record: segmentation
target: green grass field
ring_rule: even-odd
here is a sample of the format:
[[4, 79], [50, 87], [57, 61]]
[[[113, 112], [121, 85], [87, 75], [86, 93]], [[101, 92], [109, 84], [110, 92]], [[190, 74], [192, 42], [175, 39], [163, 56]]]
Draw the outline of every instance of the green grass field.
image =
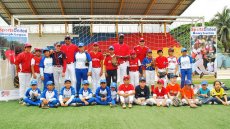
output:
[[[187, 107], [173, 107], [167, 108], [159, 107], [139, 106], [135, 106], [131, 109], [123, 109], [119, 106], [114, 108], [110, 108], [109, 106], [102, 106], [74, 107], [62, 108], [62, 107], [50, 109], [41, 109], [37, 107], [28, 107], [19, 105], [17, 101], [11, 101], [7, 102], [0, 102], [0, 129], [67, 129], [78, 129], [76, 128], [85, 129], [154, 129], [220, 129], [230, 129], [230, 123], [229, 125], [230, 115], [230, 106], [214, 105], [204, 105], [201, 107], [194, 109]], [[230, 86], [230, 80], [223, 80], [226, 85]]]

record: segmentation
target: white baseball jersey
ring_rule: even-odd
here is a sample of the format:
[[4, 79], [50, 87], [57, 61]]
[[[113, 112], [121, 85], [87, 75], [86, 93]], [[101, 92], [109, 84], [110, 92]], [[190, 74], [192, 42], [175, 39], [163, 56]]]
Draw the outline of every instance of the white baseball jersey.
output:
[[111, 89], [111, 98], [113, 99], [117, 99], [117, 92], [116, 91], [112, 91]]
[[168, 59], [168, 72], [170, 73], [174, 73], [177, 65], [178, 65], [177, 58], [174, 56], [166, 58]]
[[197, 55], [196, 56], [195, 58], [196, 60], [201, 59], [203, 58], [202, 53], [202, 49], [200, 48], [196, 49], [192, 49], [194, 50], [192, 52]]

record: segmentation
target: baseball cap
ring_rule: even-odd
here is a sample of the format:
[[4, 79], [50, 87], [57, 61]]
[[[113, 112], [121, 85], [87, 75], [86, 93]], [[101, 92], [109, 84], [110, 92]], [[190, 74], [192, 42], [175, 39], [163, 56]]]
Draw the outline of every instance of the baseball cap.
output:
[[93, 45], [94, 46], [98, 46], [98, 42], [94, 42]]
[[49, 49], [48, 48], [44, 48], [43, 50], [43, 54], [45, 51], [49, 51]]
[[192, 82], [189, 80], [185, 80], [185, 83], [183, 84], [188, 85], [192, 85]]
[[65, 79], [64, 83], [68, 82], [72, 82], [71, 81], [70, 79]]
[[82, 85], [90, 84], [89, 83], [89, 81], [87, 80], [83, 80]]
[[202, 80], [201, 85], [208, 85], [208, 82], [207, 81], [203, 81]]
[[26, 47], [31, 47], [33, 46], [29, 43], [27, 43], [23, 46]]
[[46, 84], [46, 86], [50, 85], [54, 85], [53, 81], [48, 81]]
[[184, 52], [188, 50], [185, 48], [183, 48], [182, 47], [181, 52]]
[[169, 47], [168, 52], [174, 52], [174, 48], [170, 48]]
[[173, 74], [171, 74], [170, 77], [170, 79], [175, 77], [179, 77], [177, 75]]
[[101, 78], [100, 83], [106, 83], [106, 79], [102, 79]]
[[60, 42], [56, 42], [54, 45], [54, 46], [61, 45], [61, 43]]
[[152, 50], [150, 49], [148, 49], [147, 53], [152, 53]]
[[65, 41], [66, 39], [70, 40], [71, 39], [70, 35], [66, 35], [65, 37]]
[[34, 51], [41, 51], [39, 52], [43, 51], [39, 48], [34, 48]]
[[143, 81], [147, 81], [146, 80], [144, 77], [140, 77], [139, 82]]
[[113, 88], [111, 87], [116, 88], [117, 86], [118, 85], [114, 82], [112, 82], [110, 87]]
[[124, 34], [119, 34], [119, 37], [124, 37]]
[[127, 75], [123, 77], [123, 80], [129, 80], [131, 78]]
[[140, 42], [144, 42], [144, 38], [140, 38]]
[[31, 83], [31, 87], [33, 85], [37, 85], [37, 80], [32, 80]]
[[109, 46], [109, 50], [110, 49], [114, 50], [114, 47], [113, 46]]
[[131, 51], [130, 55], [135, 55], [137, 53], [135, 51]]
[[164, 80], [162, 79], [160, 79], [156, 82], [159, 84], [160, 82], [160, 84], [164, 85]]
[[162, 48], [159, 48], [157, 51], [157, 53], [162, 52], [163, 52]]
[[78, 47], [83, 47], [84, 45], [84, 43], [80, 42], [79, 44], [78, 42]]

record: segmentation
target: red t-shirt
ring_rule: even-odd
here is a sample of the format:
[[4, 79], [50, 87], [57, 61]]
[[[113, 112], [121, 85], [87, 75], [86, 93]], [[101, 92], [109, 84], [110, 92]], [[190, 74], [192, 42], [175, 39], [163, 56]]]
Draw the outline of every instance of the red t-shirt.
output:
[[130, 58], [129, 61], [129, 71], [138, 71], [140, 64], [140, 62], [138, 58], [133, 58], [135, 59]]
[[142, 47], [138, 45], [138, 47], [137, 45], [134, 49], [137, 55], [137, 58], [142, 62], [146, 56], [147, 52], [149, 48], [145, 46], [143, 47]]
[[159, 57], [159, 55], [156, 59], [156, 65], [159, 69], [163, 69], [168, 67], [168, 59], [165, 57], [163, 56]]
[[103, 59], [104, 58], [102, 53], [100, 52], [95, 52], [97, 53], [93, 52], [88, 53], [90, 54], [92, 61], [92, 67], [95, 68], [100, 68], [101, 66], [101, 62]]
[[31, 59], [34, 60], [34, 61], [35, 62], [31, 61], [31, 66], [32, 64], [33, 62], [34, 64], [34, 72], [36, 73], [40, 73], [39, 66], [40, 62], [42, 58], [43, 57], [39, 57], [35, 56]]
[[[106, 70], [116, 70], [117, 68], [117, 66], [112, 65], [112, 58], [109, 54], [108, 57], [107, 55], [104, 61], [104, 65], [106, 66]], [[115, 55], [114, 54], [114, 56], [115, 56]]]
[[66, 57], [66, 63], [69, 64], [74, 62], [74, 55], [77, 51], [78, 53], [78, 48], [75, 44], [71, 44], [69, 45], [63, 44], [61, 47], [61, 51], [65, 53]]
[[[112, 46], [114, 46], [114, 52], [116, 56], [129, 56], [130, 54], [130, 47], [126, 44], [123, 43], [123, 44], [116, 43]], [[118, 60], [119, 64], [123, 63], [125, 60], [122, 58], [118, 58]]]
[[34, 57], [32, 53], [28, 52], [24, 52], [20, 53], [17, 57], [15, 64], [18, 65], [22, 66], [21, 67], [19, 72], [27, 73], [31, 73], [31, 59]]
[[180, 93], [180, 85], [178, 84], [176, 84], [173, 86], [169, 83], [167, 87], [166, 88], [168, 93], [172, 96], [176, 96], [178, 93], [179, 91]]
[[167, 96], [167, 92], [166, 88], [162, 87], [162, 89], [160, 91], [157, 86], [154, 90], [154, 94], [156, 94], [157, 98], [162, 99], [163, 99], [166, 94]]
[[15, 62], [15, 52], [12, 50], [7, 50], [6, 49], [5, 54], [7, 58], [10, 62], [12, 64], [16, 63]]
[[134, 90], [134, 86], [132, 84], [124, 85], [126, 84], [121, 84], [119, 87], [118, 91], [124, 91], [125, 93], [129, 91]]

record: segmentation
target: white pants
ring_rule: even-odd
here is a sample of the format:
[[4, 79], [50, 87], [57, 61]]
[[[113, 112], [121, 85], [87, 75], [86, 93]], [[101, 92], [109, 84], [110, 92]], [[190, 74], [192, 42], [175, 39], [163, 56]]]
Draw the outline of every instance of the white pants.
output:
[[[167, 75], [166, 75], [162, 78], [157, 77], [159, 78], [157, 79], [163, 79], [164, 81], [164, 87], [168, 86], [167, 85]], [[166, 69], [158, 69], [158, 73], [161, 72], [166, 72]]]
[[146, 85], [150, 87], [150, 86], [155, 84], [155, 70], [151, 71], [149, 70], [144, 71], [146, 72]]
[[123, 63], [118, 66], [117, 73], [120, 83], [121, 84], [123, 84], [123, 78], [126, 74], [127, 76], [127, 66], [128, 66], [127, 62], [125, 62]]
[[100, 76], [101, 68], [92, 68], [92, 90], [94, 94], [97, 88], [98, 87], [99, 87]]
[[62, 75], [63, 67], [55, 67], [54, 65], [53, 70], [53, 74], [54, 78], [55, 88], [58, 92], [58, 94], [61, 90], [61, 89], [64, 85], [64, 81]]
[[44, 84], [42, 82], [40, 73], [35, 73], [36, 77], [36, 79], [35, 77], [34, 79], [32, 75], [31, 80], [36, 80], [37, 81], [37, 85], [39, 89], [43, 88], [42, 84]]
[[20, 72], [18, 73], [19, 81], [19, 86], [20, 84], [19, 91], [19, 97], [22, 98], [26, 95], [25, 94], [26, 91], [30, 86], [31, 73], [24, 73]]
[[[120, 102], [123, 103], [131, 103], [132, 104], [134, 100], [134, 95], [131, 95], [126, 98], [122, 96], [120, 96]], [[119, 93], [124, 94], [124, 92], [122, 91]]]
[[203, 64], [203, 59], [199, 59], [195, 61], [197, 62], [194, 63], [194, 65], [196, 72], [200, 75], [202, 73], [206, 74], [207, 75], [211, 75], [209, 74], [214, 75], [215, 73], [214, 72], [210, 72], [206, 70]]
[[139, 83], [139, 71], [134, 72], [130, 71], [129, 73], [130, 77], [130, 82], [135, 88]]
[[65, 75], [65, 79], [71, 79], [72, 86], [75, 87], [76, 87], [76, 79], [75, 70], [74, 63], [70, 63], [72, 64], [67, 64]]
[[[165, 100], [165, 99], [156, 99], [156, 100], [152, 98], [151, 98], [147, 100], [146, 103], [152, 105], [157, 105], [155, 104], [160, 103], [161, 107], [162, 105]], [[166, 104], [166, 105], [170, 105], [170, 99], [166, 99]]]
[[[195, 101], [194, 103], [194, 99], [189, 99], [190, 102], [194, 104], [195, 104], [199, 103], [199, 99], [195, 99]], [[187, 99], [183, 99], [181, 100], [182, 104], [187, 104], [189, 103], [185, 100]]]
[[[134, 102], [135, 104], [145, 106], [147, 104], [149, 105], [153, 105], [155, 101], [153, 99], [149, 99], [145, 100], [145, 98], [134, 98]], [[143, 102], [143, 100], [144, 100], [144, 101]]]

